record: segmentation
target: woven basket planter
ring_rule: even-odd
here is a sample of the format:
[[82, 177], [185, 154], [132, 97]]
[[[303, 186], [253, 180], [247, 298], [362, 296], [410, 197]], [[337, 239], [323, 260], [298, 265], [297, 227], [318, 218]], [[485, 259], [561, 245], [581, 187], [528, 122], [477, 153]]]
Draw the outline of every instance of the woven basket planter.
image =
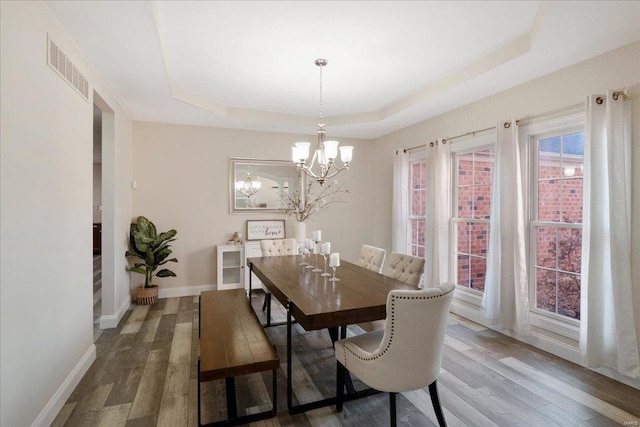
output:
[[156, 303], [158, 298], [158, 293], [159, 289], [157, 285], [152, 285], [148, 288], [145, 288], [142, 284], [136, 288], [137, 305], [151, 305]]

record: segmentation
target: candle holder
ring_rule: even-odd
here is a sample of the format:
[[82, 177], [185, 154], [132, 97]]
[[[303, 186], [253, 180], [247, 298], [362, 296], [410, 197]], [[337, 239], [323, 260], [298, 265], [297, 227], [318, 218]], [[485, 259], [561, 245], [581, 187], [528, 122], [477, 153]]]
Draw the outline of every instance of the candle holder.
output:
[[[304, 268], [307, 269], [311, 269], [315, 267], [309, 262], [307, 262]], [[305, 249], [305, 251], [308, 255], [309, 253], [309, 261], [311, 260], [310, 256], [312, 255], [308, 249]]]
[[333, 271], [333, 275], [329, 280], [329, 281], [334, 282], [340, 281], [340, 279], [335, 277], [336, 267], [334, 266], [332, 266]]
[[303, 266], [304, 266], [308, 265], [308, 264], [305, 259], [306, 257], [305, 248], [300, 246], [299, 251], [302, 255], [302, 262], [298, 265]]
[[323, 277], [328, 277], [332, 275], [329, 273], [327, 273], [327, 255], [323, 253], [322, 255], [324, 262], [324, 272], [320, 275]]
[[319, 268], [318, 257], [318, 241], [316, 241], [315, 244], [315, 259], [316, 267], [311, 271], [316, 273], [318, 272], [322, 272], [322, 270], [323, 269]]

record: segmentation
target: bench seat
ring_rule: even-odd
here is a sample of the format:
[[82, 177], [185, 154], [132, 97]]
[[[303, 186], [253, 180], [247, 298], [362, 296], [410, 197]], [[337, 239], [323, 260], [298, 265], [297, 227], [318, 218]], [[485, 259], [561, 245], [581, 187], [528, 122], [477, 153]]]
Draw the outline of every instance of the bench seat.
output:
[[[271, 343], [253, 309], [243, 288], [227, 290], [203, 292], [200, 297], [200, 356], [198, 362], [198, 421], [201, 426], [200, 389], [201, 382], [224, 379], [226, 384], [227, 412], [227, 420], [214, 423], [209, 425], [234, 425], [247, 423], [275, 416], [277, 410], [276, 377], [279, 361], [275, 348]], [[237, 414], [234, 377], [272, 370], [273, 376], [272, 399], [272, 410], [240, 417]]]

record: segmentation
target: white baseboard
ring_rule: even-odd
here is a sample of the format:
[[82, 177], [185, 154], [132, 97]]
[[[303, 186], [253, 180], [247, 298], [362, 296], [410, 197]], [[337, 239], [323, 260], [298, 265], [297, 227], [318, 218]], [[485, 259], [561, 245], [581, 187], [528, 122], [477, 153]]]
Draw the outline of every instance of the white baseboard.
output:
[[96, 348], [93, 343], [61, 385], [33, 423], [31, 427], [46, 427], [51, 425], [57, 415], [68, 399], [75, 388], [86, 373], [96, 358]]
[[198, 285], [194, 286], [190, 286], [170, 288], [160, 288], [158, 298], [172, 298], [179, 297], [200, 295], [201, 292], [216, 290], [218, 286], [214, 285]]
[[119, 307], [114, 315], [104, 315], [100, 317], [100, 329], [116, 328], [122, 318], [131, 305], [131, 300], [125, 299], [120, 307]]

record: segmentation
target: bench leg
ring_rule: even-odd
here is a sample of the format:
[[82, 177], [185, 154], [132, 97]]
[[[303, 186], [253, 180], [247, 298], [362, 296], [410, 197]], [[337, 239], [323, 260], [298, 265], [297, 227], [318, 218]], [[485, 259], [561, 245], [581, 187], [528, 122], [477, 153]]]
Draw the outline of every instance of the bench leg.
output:
[[[225, 379], [225, 386], [227, 409], [227, 419], [207, 424], [204, 426], [233, 426], [250, 423], [270, 418], [275, 416], [277, 412], [277, 368], [272, 371], [272, 408], [271, 410], [239, 417], [237, 415], [237, 406], [235, 386], [235, 377], [230, 377]], [[201, 394], [200, 371], [200, 361], [198, 361], [198, 425], [202, 427], [201, 414]]]

